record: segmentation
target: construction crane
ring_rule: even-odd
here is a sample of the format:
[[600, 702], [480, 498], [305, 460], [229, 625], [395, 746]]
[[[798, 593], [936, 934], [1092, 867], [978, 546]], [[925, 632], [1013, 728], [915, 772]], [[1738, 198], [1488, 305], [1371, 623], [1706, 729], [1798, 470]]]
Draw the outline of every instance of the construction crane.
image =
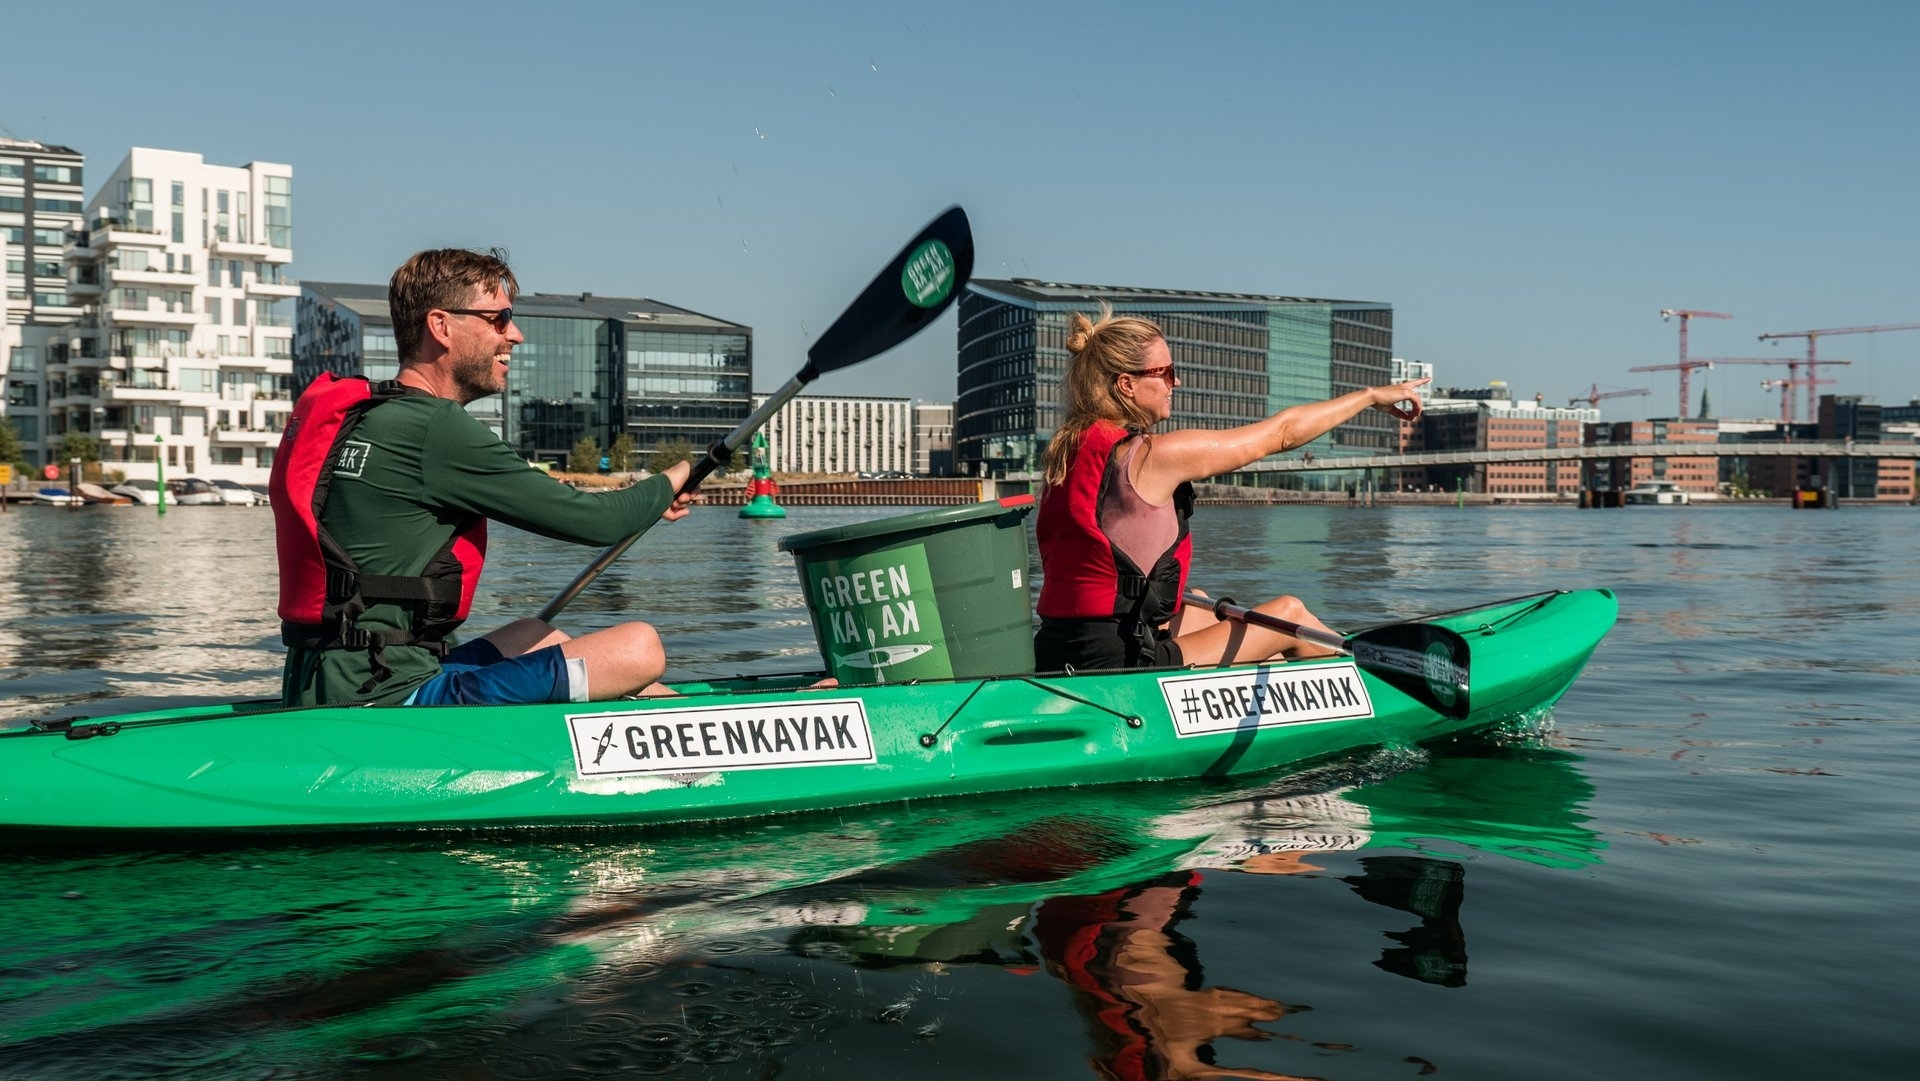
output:
[[1773, 358], [1693, 358], [1681, 364], [1653, 365], [1628, 368], [1629, 372], [1653, 372], [1678, 370], [1680, 374], [1681, 398], [1681, 410], [1676, 416], [1684, 420], [1688, 415], [1688, 380], [1690, 371], [1696, 368], [1711, 368], [1718, 364], [1771, 365], [1789, 364], [1796, 367], [1799, 362], [1788, 362]]
[[1678, 364], [1670, 368], [1654, 369], [1629, 369], [1634, 370], [1677, 370], [1679, 374], [1679, 390], [1680, 406], [1676, 416], [1683, 419], [1688, 415], [1689, 389], [1689, 376], [1694, 368], [1706, 366], [1708, 362], [1688, 360], [1688, 332], [1690, 319], [1697, 317], [1732, 319], [1731, 315], [1703, 310], [1661, 309], [1660, 314], [1664, 322], [1673, 318], [1679, 318], [1679, 355]]
[[1602, 392], [1595, 383], [1586, 394], [1569, 397], [1569, 407], [1581, 402], [1587, 403], [1590, 408], [1597, 408], [1597, 403], [1601, 400], [1622, 397], [1650, 395], [1651, 391], [1645, 388], [1626, 389]]
[[1759, 340], [1768, 341], [1791, 338], [1805, 338], [1807, 342], [1807, 354], [1804, 362], [1807, 366], [1807, 406], [1810, 418], [1816, 415], [1817, 407], [1816, 385], [1819, 365], [1823, 363], [1838, 363], [1833, 361], [1821, 361], [1817, 355], [1817, 342], [1820, 337], [1834, 335], [1884, 332], [1920, 329], [1920, 323], [1818, 329], [1790, 332], [1767, 333], [1759, 336]]
[[1784, 435], [1791, 441], [1792, 409], [1792, 389], [1797, 386], [1805, 385], [1811, 388], [1816, 385], [1832, 385], [1836, 380], [1819, 378], [1799, 378], [1791, 377], [1783, 379], [1763, 379], [1760, 384], [1763, 390], [1777, 388], [1781, 390], [1781, 422], [1784, 428]]

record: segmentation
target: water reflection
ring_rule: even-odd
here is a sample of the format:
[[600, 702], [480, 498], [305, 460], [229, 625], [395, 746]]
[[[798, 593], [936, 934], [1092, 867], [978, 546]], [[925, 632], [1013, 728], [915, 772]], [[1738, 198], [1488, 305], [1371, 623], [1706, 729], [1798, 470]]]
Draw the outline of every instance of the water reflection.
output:
[[[1216, 987], [1182, 923], [1204, 907], [1213, 876], [1262, 874], [1275, 882], [1339, 883], [1376, 907], [1418, 921], [1383, 920], [1378, 967], [1443, 987], [1466, 981], [1466, 947], [1458, 913], [1472, 859], [1486, 852], [1570, 867], [1597, 861], [1600, 842], [1582, 827], [1579, 808], [1591, 791], [1564, 754], [1523, 747], [1422, 764], [1387, 756], [1326, 774], [1261, 786], [1167, 785], [1018, 796], [745, 824], [729, 830], [618, 831], [475, 840], [456, 848], [424, 842], [12, 857], [0, 898], [7, 911], [38, 916], [0, 924], [0, 1055], [17, 1078], [90, 1077], [148, 1068], [210, 1078], [404, 1058], [419, 1076], [549, 1076], [568, 1070], [695, 1075], [728, 1062], [768, 1071], [831, 1034], [885, 1061], [941, 1034], [955, 1010], [989, 1010], [998, 981], [1043, 972], [1074, 995], [1087, 1027], [1077, 1036], [1054, 1019], [1032, 1019], [1059, 1041], [1085, 1040], [1085, 1056], [1124, 1076], [1217, 1076], [1237, 1040], [1267, 1038], [1312, 988]], [[1480, 794], [1466, 810], [1447, 795], [1465, 786]]]

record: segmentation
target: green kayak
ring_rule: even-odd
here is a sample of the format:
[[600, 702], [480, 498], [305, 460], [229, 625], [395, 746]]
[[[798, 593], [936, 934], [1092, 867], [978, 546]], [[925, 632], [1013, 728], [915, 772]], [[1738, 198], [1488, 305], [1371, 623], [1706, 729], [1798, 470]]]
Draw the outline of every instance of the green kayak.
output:
[[1581, 590], [1523, 597], [1410, 622], [1457, 631], [1470, 649], [1470, 703], [1448, 710], [1359, 657], [1225, 668], [952, 678], [811, 690], [802, 675], [676, 684], [677, 696], [585, 704], [472, 707], [313, 707], [240, 704], [41, 723], [0, 733], [0, 837], [9, 841], [118, 833], [137, 840], [233, 832], [453, 829], [717, 820], [976, 793], [1245, 774], [1297, 765], [1378, 745], [1417, 745], [1536, 719], [1565, 692], [1616, 618], [1617, 602], [1608, 590]]

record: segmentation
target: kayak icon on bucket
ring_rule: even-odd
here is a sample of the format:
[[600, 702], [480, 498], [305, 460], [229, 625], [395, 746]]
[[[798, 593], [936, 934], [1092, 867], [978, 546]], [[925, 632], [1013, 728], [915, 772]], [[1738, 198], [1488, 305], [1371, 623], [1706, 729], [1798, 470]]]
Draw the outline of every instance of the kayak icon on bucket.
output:
[[887, 647], [874, 647], [848, 654], [835, 655], [835, 661], [840, 666], [871, 669], [879, 669], [902, 663], [930, 652], [934, 647], [930, 644], [907, 644]]

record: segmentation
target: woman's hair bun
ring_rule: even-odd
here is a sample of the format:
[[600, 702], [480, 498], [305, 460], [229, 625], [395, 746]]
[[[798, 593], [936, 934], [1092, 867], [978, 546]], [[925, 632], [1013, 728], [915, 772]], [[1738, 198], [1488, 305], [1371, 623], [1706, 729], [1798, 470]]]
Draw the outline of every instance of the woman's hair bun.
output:
[[1065, 345], [1069, 352], [1076, 355], [1084, 351], [1090, 343], [1094, 333], [1094, 326], [1087, 316], [1079, 312], [1070, 313], [1065, 339]]

